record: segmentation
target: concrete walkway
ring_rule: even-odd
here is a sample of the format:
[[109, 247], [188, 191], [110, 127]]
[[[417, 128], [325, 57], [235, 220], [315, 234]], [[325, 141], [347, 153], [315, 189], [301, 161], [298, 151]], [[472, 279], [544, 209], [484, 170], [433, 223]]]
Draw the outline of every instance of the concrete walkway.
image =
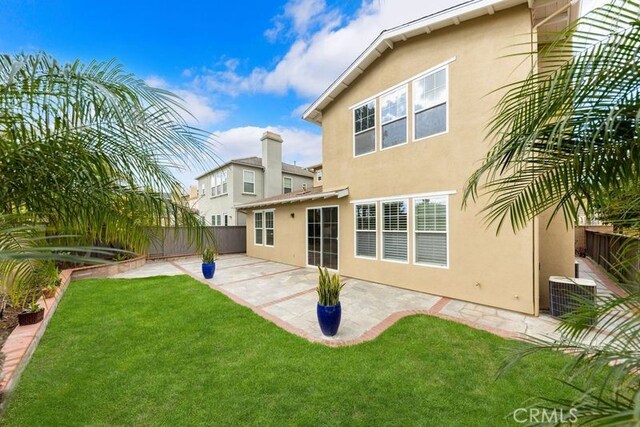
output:
[[[246, 306], [284, 329], [313, 341], [335, 346], [360, 343], [374, 338], [402, 317], [422, 313], [452, 320], [506, 337], [517, 338], [524, 335], [539, 336], [553, 336], [559, 321], [547, 315], [536, 317], [480, 305], [349, 278], [344, 278], [348, 283], [341, 295], [343, 310], [342, 322], [338, 334], [330, 338], [324, 337], [319, 330], [315, 311], [317, 299], [315, 289], [317, 282], [317, 271], [239, 255], [229, 255], [218, 258], [214, 279], [208, 280], [202, 279], [200, 259], [195, 257], [166, 261], [149, 262], [143, 267], [125, 273], [115, 274], [113, 278], [127, 278], [187, 274], [228, 296], [238, 303]], [[583, 262], [581, 266], [582, 277], [597, 279], [600, 292], [609, 292], [590, 265]]]

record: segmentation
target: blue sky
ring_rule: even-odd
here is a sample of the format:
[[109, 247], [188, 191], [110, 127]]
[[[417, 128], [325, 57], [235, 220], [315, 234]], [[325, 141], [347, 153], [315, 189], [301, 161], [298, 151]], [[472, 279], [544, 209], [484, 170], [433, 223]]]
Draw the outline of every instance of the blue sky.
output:
[[[300, 119], [301, 113], [357, 56], [382, 30], [417, 18], [457, 3], [462, 0], [265, 0], [248, 2], [236, 1], [121, 1], [3, 0], [0, 5], [0, 51], [10, 53], [43, 50], [64, 61], [78, 58], [84, 61], [117, 59], [129, 70], [153, 85], [172, 90], [185, 99], [186, 106], [198, 119], [192, 123], [216, 135], [218, 153], [224, 160], [260, 154], [259, 136], [267, 129], [281, 133], [284, 139], [283, 160], [305, 166], [321, 161], [320, 128]], [[186, 185], [202, 171], [197, 169], [176, 174]]]

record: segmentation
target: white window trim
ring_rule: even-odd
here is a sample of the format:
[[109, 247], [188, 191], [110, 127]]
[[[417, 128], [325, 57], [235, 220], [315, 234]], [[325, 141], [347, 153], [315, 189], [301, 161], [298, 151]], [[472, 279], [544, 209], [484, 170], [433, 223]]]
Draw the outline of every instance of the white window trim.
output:
[[[405, 93], [405, 116], [401, 117], [389, 122], [385, 123], [382, 122], [382, 112], [380, 108], [380, 136], [379, 140], [380, 147], [380, 151], [384, 151], [405, 145], [409, 143], [409, 133], [410, 129], [409, 124], [409, 115], [410, 111], [409, 98], [409, 87], [407, 83], [384, 93], [379, 96], [381, 105], [383, 95], [384, 96], [391, 93], [392, 93], [401, 89], [404, 89]], [[406, 135], [405, 142], [401, 143], [389, 147], [383, 148], [383, 140], [382, 129], [383, 125], [388, 124], [401, 120], [402, 118], [406, 118]]]
[[402, 86], [440, 69], [447, 66], [458, 58], [454, 56], [430, 68], [408, 78], [400, 82], [395, 85], [385, 89], [373, 95], [366, 99], [362, 100], [346, 109], [351, 110], [359, 107], [366, 103], [398, 88]]
[[[449, 133], [450, 106], [449, 97], [450, 91], [449, 68], [448, 64], [445, 65], [423, 74], [413, 79], [411, 83], [412, 99], [411, 112], [412, 116], [411, 137], [413, 142], [418, 142], [443, 135]], [[445, 131], [423, 137], [416, 139], [415, 136], [415, 122], [416, 124], [415, 116], [417, 113], [427, 110], [425, 109], [415, 111], [413, 103], [414, 93], [414, 82], [430, 74], [435, 73], [443, 69], [445, 70], [446, 88], [446, 98], [445, 102], [446, 108], [446, 118]]]
[[[412, 207], [410, 203], [410, 199], [404, 198], [395, 198], [386, 200], [380, 202], [380, 216], [381, 220], [380, 229], [380, 259], [385, 262], [409, 265], [411, 258], [410, 241], [409, 237], [410, 227], [411, 222], [410, 219], [411, 211]], [[388, 203], [390, 202], [405, 202], [407, 205], [407, 230], [405, 230], [407, 237], [407, 260], [405, 261], [386, 259], [384, 257], [384, 210], [382, 206], [384, 203]], [[387, 232], [402, 232], [401, 230], [395, 231], [391, 230], [387, 230]]]
[[[308, 264], [308, 222], [309, 210], [315, 209], [330, 208], [337, 207], [338, 221], [337, 225], [338, 229], [338, 248], [337, 269], [332, 269], [328, 268], [328, 271], [333, 272], [338, 272], [340, 267], [340, 209], [339, 205], [326, 205], [328, 206], [323, 206], [307, 207], [305, 211], [305, 264], [307, 268], [312, 268], [317, 270], [317, 266]], [[322, 255], [322, 238], [321, 241], [321, 248], [320, 252]]]
[[[354, 158], [358, 158], [373, 154], [378, 151], [378, 139], [379, 107], [379, 102], [377, 98], [373, 98], [365, 102], [360, 103], [357, 107], [353, 108], [352, 113], [352, 118], [351, 122], [352, 126], [352, 153]], [[356, 136], [372, 129], [369, 129], [356, 133], [355, 128], [355, 113], [356, 109], [372, 102], [373, 102], [375, 111], [374, 116], [374, 124], [373, 128], [374, 134], [374, 150], [360, 155], [356, 155]]]
[[[253, 240], [254, 246], [264, 246], [264, 227], [265, 229], [264, 215], [263, 211], [254, 211], [253, 216], [253, 230], [254, 238]], [[260, 232], [262, 239], [262, 243], [257, 243], [257, 239], [256, 238], [258, 234], [257, 232], [256, 223], [256, 215], [261, 213], [262, 217], [262, 225], [260, 229], [262, 231]]]
[[[254, 246], [262, 246], [271, 248], [275, 247], [275, 228], [276, 216], [275, 214], [276, 208], [271, 209], [257, 210], [253, 212], [254, 218], [253, 228], [254, 238]], [[266, 214], [268, 212], [273, 212], [273, 227], [268, 229], [273, 230], [273, 238], [274, 244], [270, 245], [266, 243], [266, 229], [267, 231]], [[256, 238], [257, 232], [256, 234], [255, 218], [255, 214], [262, 214], [262, 226], [261, 230], [262, 238], [262, 244], [256, 243]]]
[[[443, 269], [450, 269], [450, 227], [449, 212], [450, 214], [449, 205], [449, 195], [445, 196], [436, 196], [436, 197], [445, 199], [446, 229], [447, 260], [446, 266], [429, 263], [416, 262], [417, 252], [414, 248], [413, 260], [413, 264], [419, 266]], [[415, 201], [424, 199], [426, 197], [419, 197], [412, 199], [413, 225], [413, 247], [416, 248], [417, 233], [427, 233], [423, 232], [417, 231], [417, 216], [415, 212]]]
[[[246, 169], [243, 169], [243, 183], [242, 194], [252, 195], [256, 195], [256, 186], [255, 171]], [[252, 192], [246, 192], [245, 189], [244, 185], [245, 183], [249, 183], [249, 181], [245, 181], [245, 177], [244, 176], [245, 172], [248, 172], [252, 174], [253, 178], [253, 182], [254, 191]]]
[[384, 202], [385, 201], [395, 201], [407, 199], [425, 198], [441, 196], [452, 195], [458, 193], [454, 190], [449, 190], [447, 191], [443, 191], [426, 193], [408, 194], [375, 198], [364, 199], [354, 200], [350, 201], [351, 204], [361, 204], [372, 203], [378, 201]]
[[[353, 239], [354, 247], [354, 257], [359, 259], [372, 260], [377, 260], [379, 257], [379, 248], [378, 244], [379, 236], [378, 230], [379, 222], [379, 204], [376, 202], [371, 202], [367, 203], [360, 203], [354, 204], [353, 214], [354, 220], [354, 241]], [[372, 204], [376, 206], [376, 227], [374, 231], [375, 235], [376, 245], [376, 256], [372, 257], [357, 255], [357, 235], [358, 231], [366, 231], [364, 230], [358, 230], [357, 227], [357, 213], [356, 215], [358, 205], [369, 205]]]
[[289, 180], [290, 182], [290, 193], [293, 192], [293, 177], [283, 176], [283, 194], [285, 194], [284, 192], [286, 187], [286, 183], [285, 185], [286, 180]]

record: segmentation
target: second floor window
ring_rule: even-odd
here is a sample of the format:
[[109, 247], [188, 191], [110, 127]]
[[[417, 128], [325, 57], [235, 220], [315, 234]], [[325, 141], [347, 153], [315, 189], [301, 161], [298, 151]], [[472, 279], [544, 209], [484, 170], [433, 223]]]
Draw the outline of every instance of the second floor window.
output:
[[447, 68], [442, 68], [413, 81], [413, 88], [414, 128], [414, 139], [420, 139], [446, 132], [447, 130], [447, 101], [448, 97], [447, 78]]
[[283, 193], [291, 193], [292, 191], [292, 185], [293, 187], [292, 178], [290, 177], [283, 177]]
[[255, 194], [255, 172], [247, 170], [243, 170], [243, 193], [254, 194]]
[[405, 86], [381, 97], [380, 102], [381, 116], [382, 149], [387, 148], [407, 142], [407, 90]]
[[354, 152], [355, 156], [363, 155], [375, 151], [376, 147], [375, 134], [375, 100], [374, 100], [354, 109]]

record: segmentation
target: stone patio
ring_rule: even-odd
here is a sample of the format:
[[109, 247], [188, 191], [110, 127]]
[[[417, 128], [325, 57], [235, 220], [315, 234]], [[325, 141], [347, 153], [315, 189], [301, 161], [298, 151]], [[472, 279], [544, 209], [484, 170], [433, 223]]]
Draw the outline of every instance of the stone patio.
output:
[[[318, 327], [315, 310], [317, 299], [315, 289], [317, 281], [317, 273], [314, 269], [297, 267], [240, 255], [228, 255], [218, 258], [214, 279], [208, 280], [202, 279], [200, 258], [194, 257], [151, 262], [140, 268], [111, 276], [115, 278], [127, 278], [187, 274], [217, 290], [285, 329], [315, 342], [320, 342], [330, 345], [349, 345], [373, 339], [402, 317], [421, 313], [456, 321], [506, 337], [517, 338], [524, 335], [537, 336], [553, 336], [559, 321], [546, 314], [535, 317], [509, 311], [350, 278], [341, 295], [343, 314], [340, 330], [335, 337], [328, 338], [323, 336]], [[581, 260], [581, 277], [597, 280], [599, 293], [610, 292], [601, 273], [595, 271], [589, 263]]]

